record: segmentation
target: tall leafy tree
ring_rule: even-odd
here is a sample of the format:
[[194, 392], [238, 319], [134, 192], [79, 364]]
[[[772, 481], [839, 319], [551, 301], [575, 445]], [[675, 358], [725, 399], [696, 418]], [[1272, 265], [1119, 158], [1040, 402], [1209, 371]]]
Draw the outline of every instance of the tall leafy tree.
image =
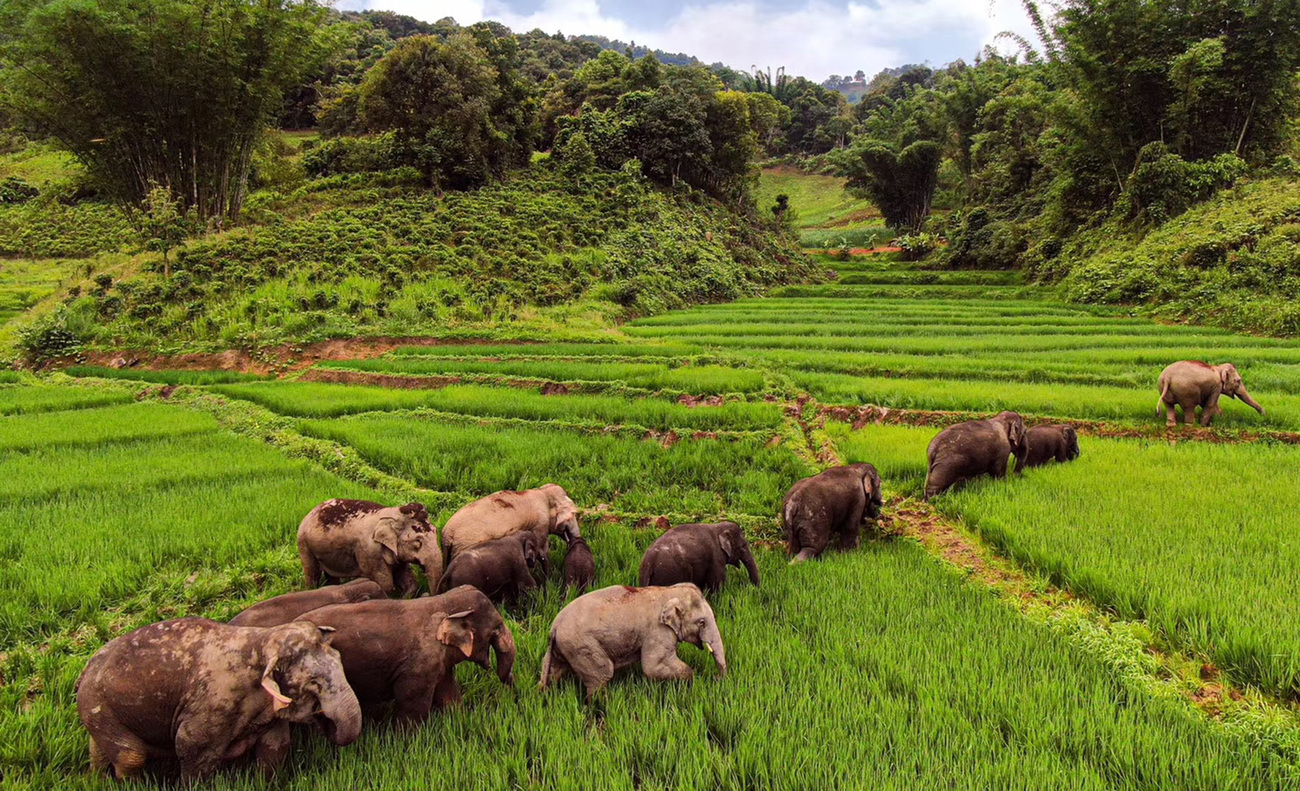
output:
[[0, 100], [32, 129], [53, 139], [79, 159], [99, 188], [125, 206], [140, 206], [154, 185], [161, 185], [204, 219], [237, 214], [244, 196], [254, 150], [264, 129], [281, 108], [286, 91], [299, 86], [324, 49], [318, 34], [324, 9], [312, 0], [14, 0], [0, 13], [3, 47]]
[[838, 158], [849, 189], [868, 198], [878, 207], [889, 226], [900, 230], [919, 231], [930, 214], [943, 152], [939, 144], [923, 139], [902, 147], [881, 140], [866, 140], [856, 144]]

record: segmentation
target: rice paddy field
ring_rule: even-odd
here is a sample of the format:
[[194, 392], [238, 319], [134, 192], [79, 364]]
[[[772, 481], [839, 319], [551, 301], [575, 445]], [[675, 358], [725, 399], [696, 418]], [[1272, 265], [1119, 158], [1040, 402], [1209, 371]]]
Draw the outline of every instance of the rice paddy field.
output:
[[[162, 618], [195, 615], [225, 619], [252, 603], [301, 585], [294, 536], [300, 517], [326, 497], [361, 497], [394, 503], [420, 497], [440, 525], [459, 505], [495, 491], [561, 483], [581, 507], [601, 586], [634, 583], [640, 555], [668, 522], [738, 520], [756, 544], [763, 585], [755, 589], [738, 570], [713, 599], [731, 670], [717, 679], [703, 650], [679, 649], [698, 674], [692, 683], [658, 684], [626, 670], [589, 706], [571, 680], [543, 693], [535, 684], [550, 622], [568, 599], [554, 580], [505, 613], [520, 649], [514, 690], [468, 664], [458, 670], [466, 701], [410, 731], [380, 719], [343, 750], [304, 730], [285, 769], [272, 781], [239, 766], [206, 785], [213, 788], [873, 789], [1287, 789], [1300, 787], [1300, 445], [1300, 343], [1155, 323], [1114, 311], [1068, 306], [1002, 272], [936, 277], [913, 266], [868, 258], [832, 262], [840, 282], [635, 320], [609, 342], [409, 345], [375, 358], [326, 362], [273, 381], [231, 374], [74, 368], [53, 376], [0, 379], [0, 529], [0, 787], [108, 788], [112, 781], [89, 773], [86, 740], [75, 715], [75, 679], [90, 655], [115, 634]], [[1033, 422], [1066, 420], [1081, 426], [1081, 458], [972, 486], [920, 503], [927, 445], [943, 424], [1007, 408]], [[887, 535], [798, 567], [785, 564], [778, 513], [790, 485], [836, 461], [875, 463], [885, 484]], [[1228, 400], [1213, 430], [1166, 429], [1155, 413], [1155, 379], [1166, 363], [1185, 358], [1235, 362], [1266, 416]], [[1017, 595], [1002, 594], [969, 554], [1028, 581]], [[937, 551], [925, 534], [941, 527], [955, 551]]]

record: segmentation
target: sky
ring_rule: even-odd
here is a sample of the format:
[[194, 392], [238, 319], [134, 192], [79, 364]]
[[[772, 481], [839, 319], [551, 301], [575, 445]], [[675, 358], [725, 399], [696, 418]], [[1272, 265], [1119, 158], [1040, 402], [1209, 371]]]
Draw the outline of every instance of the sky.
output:
[[386, 9], [432, 22], [450, 16], [463, 25], [486, 19], [500, 21], [519, 33], [538, 28], [550, 33], [601, 35], [668, 51], [692, 54], [706, 63], [721, 62], [737, 69], [786, 67], [787, 73], [820, 81], [832, 74], [851, 75], [861, 69], [869, 77], [883, 68], [925, 62], [938, 67], [960, 58], [971, 62], [987, 43], [1008, 52], [1015, 48], [1008, 42], [995, 42], [998, 32], [1010, 30], [1035, 40], [1020, 0], [760, 0], [339, 0], [339, 9]]

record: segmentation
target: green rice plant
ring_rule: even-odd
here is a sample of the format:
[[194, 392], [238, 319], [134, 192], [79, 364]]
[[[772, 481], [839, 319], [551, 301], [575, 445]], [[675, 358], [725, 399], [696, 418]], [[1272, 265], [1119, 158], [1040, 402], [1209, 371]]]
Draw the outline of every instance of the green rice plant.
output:
[[832, 284], [828, 285], [797, 285], [774, 288], [767, 293], [771, 297], [794, 298], [891, 298], [901, 300], [962, 299], [992, 300], [997, 299], [1019, 300], [1047, 298], [1055, 293], [1049, 288], [1037, 286], [999, 286], [983, 285], [967, 286], [963, 285], [943, 286], [849, 285]]
[[129, 393], [102, 391], [85, 388], [76, 388], [41, 386], [27, 386], [0, 389], [0, 415], [17, 415], [66, 410], [77, 410], [130, 402], [133, 398]]
[[63, 372], [71, 376], [132, 380], [177, 385], [200, 385], [263, 380], [272, 378], [268, 375], [249, 374], [230, 371], [151, 370], [127, 368], [117, 369], [101, 366], [70, 366]]
[[939, 428], [886, 425], [870, 425], [855, 431], [848, 424], [828, 421], [824, 430], [833, 443], [844, 463], [869, 462], [876, 467], [887, 490], [910, 495], [922, 495], [927, 471], [927, 449], [930, 442], [939, 432]]
[[[738, 573], [711, 602], [727, 649], [729, 674], [717, 678], [705, 651], [684, 645], [678, 652], [697, 672], [690, 683], [653, 682], [634, 669], [622, 672], [587, 706], [571, 677], [544, 691], [535, 684], [550, 622], [566, 599], [552, 583], [507, 617], [519, 650], [514, 690], [467, 663], [458, 669], [465, 704], [435, 714], [419, 728], [400, 729], [385, 721], [369, 721], [357, 743], [341, 751], [309, 731], [296, 734], [293, 755], [275, 779], [276, 788], [301, 789], [442, 787], [451, 778], [463, 789], [519, 788], [630, 791], [639, 788], [777, 788], [1015, 790], [1132, 791], [1173, 788], [1203, 791], [1234, 787], [1271, 791], [1293, 787], [1300, 773], [1293, 745], [1284, 738], [1262, 739], [1211, 723], [1183, 704], [1153, 697], [1115, 676], [1110, 667], [1067, 637], [1030, 622], [932, 561], [916, 546], [899, 542], [829, 556], [820, 563], [789, 567], [781, 554], [759, 550], [762, 588], [746, 585]], [[6, 748], [7, 781], [20, 787], [110, 788], [112, 781], [85, 773], [86, 741], [73, 710], [75, 673], [102, 637], [66, 656], [34, 660], [29, 685], [42, 690], [34, 702], [0, 708], [0, 729], [14, 737]], [[633, 582], [641, 553], [656, 534], [610, 525], [590, 530], [600, 586]], [[250, 768], [221, 774], [208, 785], [215, 790], [265, 788]], [[4, 689], [6, 704], [23, 691]]]
[[988, 271], [966, 270], [953, 272], [926, 270], [901, 270], [903, 271], [856, 272], [842, 271], [836, 283], [843, 285], [1017, 285], [1023, 284], [1023, 279], [1019, 272], [1014, 270], [1002, 270]]
[[1038, 468], [1012, 480], [972, 486], [942, 499], [942, 509], [959, 515], [1018, 560], [1050, 575], [1055, 581], [1128, 618], [1146, 619], [1173, 643], [1208, 653], [1232, 678], [1291, 698], [1300, 693], [1300, 640], [1293, 627], [1300, 615], [1300, 544], [1295, 541], [1295, 515], [1300, 509], [1294, 447], [1269, 444], [1215, 445], [1084, 438], [1081, 457], [1071, 464]]
[[635, 399], [613, 396], [576, 395], [550, 396], [532, 390], [467, 385], [423, 390], [398, 390], [375, 387], [296, 382], [276, 382], [256, 384], [219, 386], [214, 389], [226, 395], [252, 401], [281, 414], [302, 417], [331, 417], [362, 412], [423, 408], [466, 415], [592, 423], [602, 425], [630, 424], [653, 429], [733, 430], [740, 431], [772, 429], [780, 425], [782, 417], [779, 405], [734, 401], [715, 407], [692, 408], [658, 399]]
[[451, 357], [471, 359], [495, 358], [502, 359], [541, 357], [608, 358], [662, 357], [669, 358], [692, 356], [703, 351], [699, 347], [679, 344], [642, 345], [622, 343], [520, 343], [516, 344], [450, 344], [402, 346], [389, 353], [386, 357]]
[[382, 415], [370, 415], [332, 421], [314, 420], [301, 422], [303, 433], [352, 446], [372, 465], [429, 489], [467, 493], [466, 500], [504, 489], [525, 489], [553, 482], [564, 486], [575, 501], [586, 508], [608, 503], [627, 513], [674, 513], [713, 516], [726, 513], [776, 517], [785, 489], [809, 472], [804, 464], [784, 446], [767, 447], [765, 440], [683, 440], [667, 448], [658, 442], [603, 435], [582, 435], [551, 428], [490, 428]]
[[0, 418], [0, 451], [26, 450], [44, 447], [97, 446], [107, 443], [210, 432], [218, 426], [211, 416], [175, 407], [157, 404], [130, 404], [103, 408]]
[[0, 384], [16, 384], [21, 383], [25, 380], [23, 376], [19, 371], [5, 370], [0, 370]]
[[452, 376], [488, 375], [565, 382], [583, 381], [620, 382], [632, 387], [654, 390], [662, 389], [706, 394], [754, 392], [763, 389], [764, 379], [762, 372], [711, 365], [673, 367], [651, 363], [594, 363], [540, 360], [493, 361], [483, 362], [437, 359], [423, 359], [407, 357], [321, 363], [321, 367], [340, 368], [370, 372]]

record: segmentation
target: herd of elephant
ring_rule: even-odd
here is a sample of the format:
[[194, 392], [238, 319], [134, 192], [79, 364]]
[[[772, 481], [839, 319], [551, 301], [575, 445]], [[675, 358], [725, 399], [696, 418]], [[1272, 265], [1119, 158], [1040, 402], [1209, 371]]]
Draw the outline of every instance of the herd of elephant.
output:
[[[553, 620], [541, 669], [542, 689], [571, 673], [582, 683], [589, 701], [623, 667], [637, 664], [650, 679], [689, 679], [694, 671], [676, 655], [683, 641], [710, 651], [721, 675], [727, 667], [722, 638], [706, 596], [723, 586], [727, 566], [743, 567], [755, 586], [760, 575], [744, 531], [734, 522], [677, 525], [656, 538], [641, 559], [638, 586], [616, 585], [584, 594], [596, 577], [593, 553], [580, 534], [578, 508], [561, 486], [549, 484], [533, 490], [497, 492], [460, 508], [437, 533], [421, 503], [392, 506], [361, 500], [331, 499], [311, 509], [298, 528], [298, 548], [307, 589], [261, 601], [224, 623], [200, 618], [175, 619], [145, 626], [110, 641], [91, 658], [77, 682], [78, 715], [89, 733], [92, 766], [124, 780], [152, 765], [196, 780], [239, 758], [252, 757], [267, 772], [275, 771], [290, 750], [291, 723], [316, 724], [335, 745], [347, 745], [359, 737], [364, 717], [388, 705], [399, 722], [420, 723], [435, 710], [461, 701], [454, 667], [468, 660], [491, 672], [493, 653], [500, 682], [511, 686], [517, 646], [496, 604], [515, 600], [549, 576], [549, 536], [565, 541], [564, 586], [579, 593]], [[1027, 427], [1017, 413], [1006, 413], [945, 427], [928, 446], [927, 499], [979, 475], [1006, 476], [1011, 454], [1022, 469], [1079, 457], [1078, 434], [1068, 424]], [[862, 527], [879, 518], [883, 502], [880, 477], [871, 463], [836, 466], [797, 482], [786, 494], [781, 514], [792, 564], [818, 557], [837, 536], [841, 550], [856, 548]], [[1232, 395], [1255, 407], [1234, 367], [1185, 362], [1167, 368], [1160, 378], [1161, 404], [1181, 406], [1189, 423], [1200, 406], [1204, 425], [1216, 415], [1219, 394]], [[422, 567], [430, 592], [421, 598], [412, 566]]]

